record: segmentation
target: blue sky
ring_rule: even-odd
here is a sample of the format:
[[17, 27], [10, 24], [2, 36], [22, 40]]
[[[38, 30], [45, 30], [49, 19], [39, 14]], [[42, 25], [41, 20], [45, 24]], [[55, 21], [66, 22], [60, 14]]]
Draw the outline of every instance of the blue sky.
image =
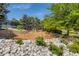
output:
[[9, 10], [11, 11], [7, 14], [8, 19], [11, 20], [13, 18], [17, 18], [17, 19], [21, 18], [24, 14], [31, 16], [34, 16], [40, 18], [38, 19], [42, 19], [46, 14], [50, 14], [51, 12], [46, 8], [48, 8], [52, 5], [51, 4], [45, 3], [11, 3], [13, 4], [9, 4], [8, 9]]

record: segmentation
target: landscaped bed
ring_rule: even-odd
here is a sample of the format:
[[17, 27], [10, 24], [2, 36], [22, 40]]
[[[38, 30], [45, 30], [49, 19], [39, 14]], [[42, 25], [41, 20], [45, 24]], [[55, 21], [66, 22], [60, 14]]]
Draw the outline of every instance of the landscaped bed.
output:
[[[75, 53], [71, 52], [72, 50], [71, 51], [68, 49], [71, 49], [66, 46], [68, 45], [66, 45], [62, 42], [59, 40], [61, 39], [55, 38], [48, 40], [41, 41], [41, 38], [39, 38], [35, 40], [16, 40], [8, 39], [10, 40], [6, 39], [0, 39], [0, 56], [58, 56], [56, 55], [61, 56], [79, 56], [79, 53]], [[74, 47], [73, 51], [75, 49]], [[35, 41], [38, 40], [37, 42]], [[44, 45], [45, 44], [47, 45]]]
[[[7, 30], [2, 30], [1, 29], [0, 34], [3, 34], [1, 35], [0, 36], [2, 39], [0, 39], [0, 56], [6, 56], [4, 55], [14, 56], [12, 55], [17, 56], [57, 56], [55, 55], [60, 56], [73, 56], [71, 55], [76, 56], [74, 55], [79, 56], [79, 49], [78, 44], [79, 46], [79, 42], [78, 38], [71, 37], [63, 38], [62, 39], [62, 35], [59, 35], [61, 36], [56, 38], [54, 35], [54, 33], [50, 33], [45, 31], [30, 31], [26, 32], [28, 31], [18, 30], [13, 30], [9, 29]], [[75, 42], [74, 40], [75, 38]]]

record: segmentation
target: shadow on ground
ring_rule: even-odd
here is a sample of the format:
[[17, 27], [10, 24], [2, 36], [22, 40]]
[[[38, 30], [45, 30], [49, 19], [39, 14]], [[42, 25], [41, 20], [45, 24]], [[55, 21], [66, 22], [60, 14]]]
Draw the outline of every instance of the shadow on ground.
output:
[[12, 31], [8, 30], [2, 30], [4, 29], [0, 30], [0, 39], [4, 38], [5, 39], [11, 39], [15, 37], [16, 36]]

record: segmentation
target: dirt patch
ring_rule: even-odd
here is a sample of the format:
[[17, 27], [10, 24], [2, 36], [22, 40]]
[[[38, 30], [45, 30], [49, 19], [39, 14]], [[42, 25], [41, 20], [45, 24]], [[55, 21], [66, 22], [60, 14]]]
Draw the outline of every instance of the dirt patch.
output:
[[44, 38], [45, 39], [50, 39], [54, 37], [53, 34], [43, 31], [38, 31], [36, 32], [30, 31], [28, 32], [14, 32], [17, 36], [15, 38], [28, 39], [35, 39], [36, 37], [40, 37], [39, 36]]
[[[35, 39], [35, 38], [40, 36], [44, 38], [45, 39], [50, 39], [54, 37], [55, 36], [51, 33], [49, 33], [45, 31], [35, 31], [37, 32], [32, 31], [26, 32], [28, 31], [19, 31], [7, 30], [2, 30], [4, 31], [0, 31], [0, 35], [7, 36], [7, 34], [10, 38], [11, 35], [16, 35], [13, 37], [12, 38], [18, 39], [16, 38], [25, 39], [33, 39], [31, 40]], [[11, 34], [12, 33], [14, 34]]]

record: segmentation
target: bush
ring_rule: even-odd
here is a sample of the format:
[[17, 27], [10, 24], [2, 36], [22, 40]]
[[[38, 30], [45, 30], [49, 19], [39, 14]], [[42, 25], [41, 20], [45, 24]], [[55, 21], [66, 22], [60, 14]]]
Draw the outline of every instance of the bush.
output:
[[59, 46], [59, 51], [60, 51], [59, 55], [63, 55], [64, 46]]
[[67, 40], [66, 40], [63, 38], [62, 37], [60, 41], [63, 43], [67, 45], [68, 44]]
[[73, 39], [73, 43], [78, 44], [79, 46], [79, 39], [75, 39], [74, 41]]
[[51, 54], [55, 54], [59, 56], [63, 55], [63, 46], [59, 46], [59, 47], [52, 43], [50, 43], [48, 47], [49, 47], [49, 50], [53, 53]]
[[72, 43], [74, 44], [69, 45], [68, 48], [69, 46], [69, 51], [75, 53], [79, 53], [79, 45]]
[[22, 40], [23, 39], [18, 39], [16, 42], [16, 44], [22, 45], [23, 44], [24, 44]]
[[55, 33], [60, 34], [62, 34], [62, 31], [57, 29], [55, 29], [51, 30]]
[[40, 46], [46, 46], [46, 44], [43, 37], [37, 37], [36, 40], [36, 44]]
[[63, 33], [62, 38], [65, 38], [70, 37], [66, 34], [64, 34]]
[[73, 44], [68, 45], [69, 51], [73, 53], [79, 53], [79, 40], [75, 40], [71, 43]]
[[21, 25], [17, 25], [16, 29], [21, 30], [25, 28]]

